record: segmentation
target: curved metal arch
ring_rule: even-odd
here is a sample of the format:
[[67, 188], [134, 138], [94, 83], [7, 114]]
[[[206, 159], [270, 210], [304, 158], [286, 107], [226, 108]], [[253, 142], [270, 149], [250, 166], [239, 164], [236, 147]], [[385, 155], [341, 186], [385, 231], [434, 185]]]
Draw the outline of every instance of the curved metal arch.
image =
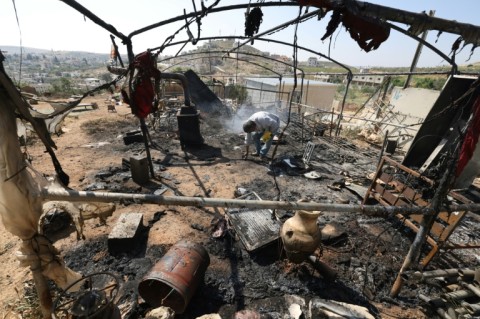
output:
[[[277, 74], [280, 79], [282, 78], [282, 74], [279, 73], [267, 67], [261, 65], [257, 63], [242, 59], [238, 58], [229, 57], [223, 56], [215, 55], [211, 57], [218, 58], [224, 59], [222, 58], [238, 60], [244, 62], [255, 65], [262, 68], [267, 70], [273, 73]], [[195, 58], [184, 60], [178, 63], [176, 63], [160, 71], [162, 71], [163, 72], [173, 67], [181, 64], [187, 62], [202, 59], [207, 58], [205, 57], [197, 57]]]
[[436, 53], [445, 60], [452, 66], [452, 72], [456, 74], [457, 72], [458, 74], [457, 66], [453, 59], [450, 58], [441, 51], [439, 50], [428, 42], [421, 38], [412, 34], [405, 30], [391, 23], [387, 22], [388, 25], [393, 29], [417, 41], [423, 45], [424, 45]]
[[[226, 50], [212, 50], [214, 51], [198, 52], [191, 52], [183, 54], [179, 56], [168, 57], [157, 61], [157, 62], [161, 62], [173, 59], [184, 56], [197, 55], [197, 54], [220, 53], [224, 54], [230, 52]], [[268, 57], [258, 54], [246, 52], [235, 52], [235, 54], [242, 54], [250, 56], [253, 56], [261, 58], [279, 63], [293, 68], [294, 66], [295, 65], [282, 61], [269, 57]], [[303, 69], [298, 67], [295, 67], [302, 72], [302, 73], [304, 77], [305, 73]], [[208, 57], [207, 55], [206, 58]]]
[[[130, 39], [134, 36], [139, 34], [156, 28], [165, 25], [190, 18], [196, 17], [200, 14], [197, 12], [192, 12], [190, 13], [165, 20], [150, 25], [134, 31], [129, 34], [126, 38]], [[277, 1], [275, 2], [259, 2], [254, 4], [255, 6], [262, 7], [269, 7], [292, 6], [299, 7], [300, 5], [294, 2], [285, 2]], [[210, 9], [207, 13], [215, 13], [229, 10], [246, 9], [253, 4], [247, 3], [246, 4], [242, 4], [220, 7]]]
[[[324, 58], [334, 63], [347, 70], [347, 73], [353, 74], [350, 68], [335, 60], [321, 53], [305, 47], [297, 45], [298, 48], [305, 51]], [[235, 39], [233, 40], [240, 39], [244, 39], [246, 40], [251, 38], [243, 36], [214, 36], [212, 37], [201, 37], [198, 39], [199, 41], [214, 40]], [[274, 39], [260, 37], [255, 39], [256, 40], [275, 43], [292, 47], [295, 46], [291, 43], [286, 42]], [[190, 40], [180, 40], [182, 41], [173, 42], [164, 46], [165, 47], [173, 46], [190, 42]], [[162, 47], [157, 47], [150, 49], [153, 51], [160, 49]]]

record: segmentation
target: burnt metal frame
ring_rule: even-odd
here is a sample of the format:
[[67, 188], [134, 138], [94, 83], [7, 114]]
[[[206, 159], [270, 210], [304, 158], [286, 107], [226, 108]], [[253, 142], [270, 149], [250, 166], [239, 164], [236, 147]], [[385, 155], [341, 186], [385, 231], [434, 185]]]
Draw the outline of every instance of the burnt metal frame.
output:
[[[270, 68], [267, 67], [257, 63], [239, 58], [221, 56], [219, 55], [213, 55], [209, 57], [211, 57], [214, 58], [231, 59], [240, 61], [254, 65], [269, 71], [277, 75], [281, 80], [282, 76], [281, 73], [279, 73]], [[197, 60], [201, 59], [208, 58], [208, 57], [202, 56], [203, 57], [198, 57], [187, 59], [177, 63], [171, 65], [161, 70], [163, 71], [167, 70], [171, 68], [182, 64], [183, 63]]]
[[[238, 58], [238, 54], [243, 54], [249, 56], [253, 56], [257, 57], [271, 61], [275, 63], [279, 63], [293, 68], [294, 66], [293, 64], [272, 58], [257, 54], [246, 52], [236, 52], [237, 56], [235, 59], [243, 62], [252, 64], [261, 67], [270, 71], [278, 75], [279, 80], [280, 84], [278, 93], [280, 94], [282, 93], [281, 88], [281, 82], [283, 77], [281, 73], [276, 72], [269, 68], [250, 61]], [[229, 52], [226, 50], [212, 50], [214, 51], [200, 52], [192, 52], [183, 54], [178, 56], [169, 57], [162, 59], [156, 61], [158, 62], [162, 62], [170, 60], [187, 56], [205, 54], [209, 54], [209, 56], [205, 56], [201, 58], [208, 58], [212, 57], [210, 53], [220, 53], [224, 54]], [[296, 69], [300, 70], [302, 74], [301, 82], [301, 87], [300, 94], [303, 95], [303, 82], [305, 77], [305, 73], [303, 69], [296, 67]], [[173, 66], [179, 65], [183, 62], [187, 62], [195, 59], [189, 59], [175, 64], [163, 70], [167, 70]], [[233, 58], [231, 57], [227, 57], [222, 54], [221, 58]], [[219, 56], [212, 56], [217, 57]]]
[[[278, 77], [281, 84], [282, 75], [279, 73], [269, 68], [253, 62], [251, 61], [231, 57], [219, 56], [214, 55], [209, 57], [218, 58], [232, 59], [236, 60], [255, 65], [255, 66], [260, 67], [278, 75]], [[172, 65], [162, 70], [163, 71], [167, 70], [173, 67], [181, 64], [187, 62], [206, 58], [208, 57], [198, 57], [194, 58], [188, 59]], [[275, 93], [281, 94], [281, 93], [280, 89], [281, 85], [279, 87], [279, 91]], [[303, 81], [303, 76], [302, 79]]]
[[[321, 53], [307, 48], [302, 46], [297, 45], [295, 46], [291, 43], [273, 39], [261, 37], [257, 37], [255, 40], [270, 42], [297, 48], [313, 54], [324, 58], [334, 63], [347, 70], [346, 75], [348, 79], [352, 79], [353, 74], [350, 68], [335, 60]], [[199, 41], [227, 39], [250, 39], [249, 37], [241, 36], [214, 36], [212, 37], [201, 37], [196, 40], [200, 40]], [[162, 48], [181, 44], [184, 45], [191, 40], [184, 40], [182, 41], [172, 42]], [[303, 89], [304, 73], [302, 73], [302, 77], [300, 94], [303, 95]], [[345, 103], [346, 96], [348, 91], [348, 84], [347, 86], [342, 104], [342, 110]], [[163, 47], [156, 47], [151, 50], [158, 50]], [[339, 117], [338, 122], [341, 122], [341, 117]]]

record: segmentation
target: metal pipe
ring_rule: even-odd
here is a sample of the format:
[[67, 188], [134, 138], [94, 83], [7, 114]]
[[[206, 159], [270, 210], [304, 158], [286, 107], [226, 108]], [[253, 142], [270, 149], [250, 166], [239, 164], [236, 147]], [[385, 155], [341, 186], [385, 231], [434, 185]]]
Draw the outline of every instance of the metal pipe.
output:
[[455, 306], [451, 305], [450, 304], [447, 308], [447, 313], [452, 319], [456, 319], [458, 318], [457, 314], [455, 310]]
[[480, 314], [480, 304], [476, 303], [477, 304], [471, 304], [464, 301], [462, 301], [461, 304], [471, 315], [476, 316]]
[[474, 272], [473, 270], [469, 269], [459, 269], [453, 268], [455, 269], [442, 269], [420, 272], [422, 271], [417, 271], [412, 274], [411, 273], [411, 278], [419, 281], [430, 278], [439, 277], [455, 277], [460, 275], [464, 276]]
[[[321, 57], [338, 65], [346, 70], [347, 70], [347, 74], [342, 75], [352, 74], [351, 70], [345, 65], [331, 58], [331, 57], [299, 45], [294, 46], [292, 43], [287, 42], [273, 39], [269, 38], [256, 38], [255, 41], [262, 41], [271, 42], [279, 44], [297, 48]], [[250, 39], [249, 37], [241, 36], [216, 36], [212, 37], [202, 37], [198, 39], [203, 41], [212, 40], [216, 40], [239, 39]], [[185, 43], [191, 40], [181, 40], [183, 41], [173, 42], [164, 46], [167, 47]], [[162, 48], [160, 47], [150, 49], [153, 51]]]
[[446, 319], [453, 319], [445, 310], [441, 308], [446, 304], [440, 299], [432, 299], [422, 294], [419, 294], [419, 299], [425, 302], [435, 309], [435, 310], [440, 317]]
[[472, 292], [477, 296], [480, 297], [480, 289], [477, 287], [475, 285], [463, 282], [459, 283], [465, 288], [468, 289]]
[[[265, 209], [277, 209], [314, 211], [318, 210], [323, 211], [333, 211], [341, 213], [354, 212], [364, 213], [370, 216], [391, 216], [399, 213], [407, 215], [416, 214], [430, 214], [434, 211], [431, 207], [409, 206], [356, 205], [346, 204], [332, 204], [312, 202], [279, 201], [261, 200], [247, 200], [223, 198], [190, 197], [184, 196], [166, 196], [150, 194], [140, 194], [97, 192], [90, 191], [62, 190], [52, 190], [44, 189], [35, 195], [45, 200], [57, 200], [77, 202], [82, 201], [89, 201], [108, 202], [124, 200], [129, 200], [153, 204], [185, 206], [206, 207], [242, 208]], [[460, 211], [465, 210], [476, 211], [480, 210], [480, 204], [464, 204], [462, 205], [452, 205], [448, 207], [454, 211]]]
[[161, 79], [175, 79], [180, 81], [182, 85], [184, 92], [184, 102], [186, 106], [191, 106], [190, 93], [188, 85], [188, 81], [185, 75], [184, 75], [180, 73], [167, 73], [163, 72], [159, 75]]
[[479, 267], [475, 269], [474, 278], [474, 282], [478, 284], [480, 284], [480, 267]]
[[[422, 51], [423, 44], [420, 41], [417, 45], [417, 48], [412, 61], [410, 68], [410, 72], [413, 72], [417, 65], [420, 56]], [[413, 76], [409, 75], [406, 80], [403, 89], [405, 89], [409, 87], [412, 77]], [[422, 33], [421, 38], [424, 42], [427, 38], [428, 30], [426, 30]], [[429, 12], [429, 16], [434, 16], [435, 12], [434, 10], [430, 10]]]
[[459, 269], [459, 275], [465, 280], [466, 277], [468, 280], [469, 281], [474, 278], [475, 274], [475, 270], [471, 269]]
[[451, 300], [456, 301], [464, 299], [475, 296], [475, 294], [470, 290], [459, 290], [451, 292], [442, 294], [441, 297], [449, 301]]

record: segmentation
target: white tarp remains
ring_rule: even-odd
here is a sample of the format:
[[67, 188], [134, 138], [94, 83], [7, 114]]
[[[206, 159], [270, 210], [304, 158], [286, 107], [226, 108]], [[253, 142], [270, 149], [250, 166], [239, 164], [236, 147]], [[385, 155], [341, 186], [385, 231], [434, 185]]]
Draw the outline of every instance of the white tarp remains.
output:
[[[30, 267], [40, 301], [40, 306], [43, 316], [48, 319], [51, 315], [52, 307], [51, 297], [45, 277], [54, 281], [59, 287], [65, 289], [83, 276], [66, 267], [58, 251], [47, 238], [38, 233], [38, 226], [40, 217], [43, 212], [41, 199], [38, 195], [42, 188], [47, 184], [45, 179], [30, 168], [21, 150], [17, 132], [16, 116], [20, 115], [31, 123], [48, 149], [54, 146], [45, 127], [35, 120], [28, 111], [28, 104], [20, 98], [20, 94], [3, 71], [0, 67], [0, 216], [7, 231], [23, 240], [21, 246], [16, 255], [22, 267]], [[58, 171], [63, 173], [57, 161]]]

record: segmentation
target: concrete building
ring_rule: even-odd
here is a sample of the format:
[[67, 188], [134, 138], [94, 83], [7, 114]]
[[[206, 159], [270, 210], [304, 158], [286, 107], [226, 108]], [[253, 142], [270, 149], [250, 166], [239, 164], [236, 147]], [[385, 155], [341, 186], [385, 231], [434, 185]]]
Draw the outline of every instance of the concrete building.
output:
[[[283, 78], [280, 84], [279, 78], [245, 78], [249, 100], [256, 106], [265, 107], [282, 101], [282, 105], [286, 105], [292, 93], [294, 85], [294, 78]], [[313, 108], [307, 112], [313, 113], [317, 111], [330, 111], [331, 109], [337, 87], [336, 84], [329, 83], [312, 80], [304, 80], [302, 89], [302, 81], [300, 77], [297, 80], [297, 86], [293, 98], [293, 102], [304, 105], [308, 108]]]
[[381, 75], [373, 75], [366, 73], [365, 74], [357, 75], [353, 76], [352, 83], [362, 85], [369, 85], [373, 86], [376, 85], [380, 85], [383, 81], [385, 76]]
[[309, 57], [307, 62], [308, 64], [308, 66], [312, 67], [316, 67], [318, 64], [318, 59], [315, 57]]

